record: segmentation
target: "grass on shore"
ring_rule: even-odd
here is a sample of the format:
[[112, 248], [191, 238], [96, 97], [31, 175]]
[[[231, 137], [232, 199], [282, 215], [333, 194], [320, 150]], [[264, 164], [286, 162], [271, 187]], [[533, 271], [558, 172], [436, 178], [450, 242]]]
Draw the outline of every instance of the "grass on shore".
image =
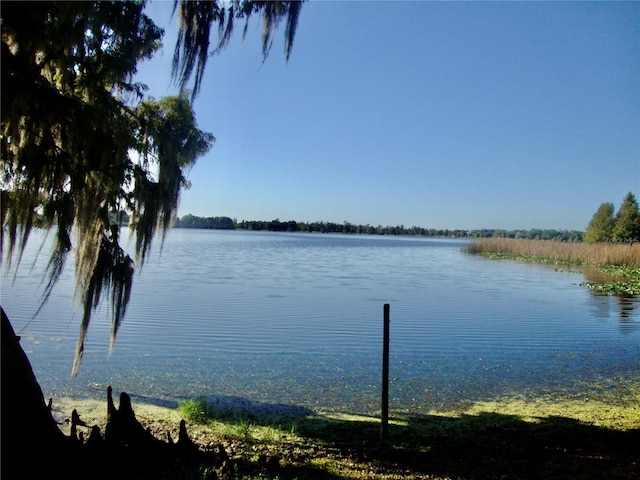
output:
[[550, 263], [597, 266], [612, 265], [640, 268], [640, 244], [602, 243], [589, 244], [581, 243], [571, 243], [543, 240], [491, 238], [476, 242], [467, 247], [467, 252], [492, 256], [508, 255], [512, 258], [519, 257], [526, 259], [546, 260]]
[[384, 445], [379, 442], [380, 420], [372, 417], [330, 413], [294, 416], [270, 417], [252, 416], [241, 410], [212, 408], [203, 398], [182, 402], [177, 411], [184, 417], [198, 419], [188, 427], [198, 442], [219, 442], [238, 459], [237, 468], [231, 478], [316, 479], [358, 479], [389, 480], [406, 478], [421, 479], [469, 479], [640, 478], [640, 381], [618, 380], [615, 384], [595, 385], [583, 396], [563, 399], [511, 397], [489, 402], [479, 402], [464, 411], [433, 411], [421, 416], [392, 415], [388, 440]]
[[594, 244], [570, 243], [542, 240], [491, 238], [476, 242], [465, 248], [467, 252], [473, 254], [479, 254], [492, 259], [504, 259], [591, 268], [597, 269], [603, 276], [599, 281], [583, 281], [582, 285], [593, 290], [595, 294], [612, 295], [640, 295], [640, 244], [598, 243]]
[[[215, 455], [222, 445], [231, 461], [224, 469], [218, 464], [177, 465], [166, 468], [159, 458], [157, 472], [150, 466], [147, 478], [197, 480], [226, 479], [272, 480], [341, 479], [397, 480], [407, 478], [428, 480], [447, 479], [468, 480], [511, 479], [640, 479], [640, 377], [612, 379], [590, 384], [580, 395], [528, 397], [513, 396], [476, 403], [468, 408], [454, 411], [432, 411], [420, 415], [392, 414], [387, 442], [380, 444], [380, 419], [369, 416], [316, 412], [292, 408], [275, 415], [228, 404], [221, 408], [216, 399], [198, 398], [182, 402], [176, 409], [148, 403], [150, 399], [134, 402], [133, 408], [139, 421], [159, 439], [177, 438], [180, 419], [186, 419], [188, 433], [200, 450]], [[57, 399], [54, 403], [54, 415], [61, 423], [61, 428], [69, 428], [63, 417], [76, 408], [88, 424], [104, 427], [106, 420], [106, 402]]]

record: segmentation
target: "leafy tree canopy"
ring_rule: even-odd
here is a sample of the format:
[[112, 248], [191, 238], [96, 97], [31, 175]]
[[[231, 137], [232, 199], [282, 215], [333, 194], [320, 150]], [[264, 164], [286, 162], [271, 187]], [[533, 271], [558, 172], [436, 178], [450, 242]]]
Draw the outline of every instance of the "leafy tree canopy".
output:
[[[285, 54], [289, 58], [301, 5], [300, 1], [175, 1], [174, 8], [179, 17], [179, 34], [174, 56], [173, 75], [183, 93], [157, 101], [143, 97], [147, 86], [132, 81], [139, 61], [151, 58], [160, 45], [163, 31], [144, 14], [145, 1], [5, 2], [2, 6], [2, 54], [1, 209], [2, 228], [0, 242], [8, 269], [13, 259], [19, 261], [33, 226], [55, 230], [55, 240], [48, 267], [48, 280], [43, 297], [44, 304], [62, 271], [68, 254], [75, 248], [76, 294], [84, 310], [72, 373], [76, 373], [82, 357], [85, 336], [92, 315], [105, 293], [112, 304], [112, 347], [131, 294], [134, 260], [120, 247], [120, 226], [123, 215], [113, 213], [126, 211], [135, 240], [135, 260], [142, 266], [157, 230], [165, 232], [176, 213], [181, 187], [187, 187], [186, 172], [213, 144], [214, 136], [198, 129], [185, 87], [196, 69], [192, 97], [199, 91], [208, 55], [221, 52], [230, 41], [236, 19], [245, 19], [244, 37], [250, 16], [258, 13], [263, 19], [263, 54], [266, 59], [280, 20], [286, 17]], [[217, 25], [219, 40], [210, 52], [210, 36]]]
[[270, 221], [252, 220], [244, 220], [238, 222], [228, 217], [199, 217], [189, 214], [175, 220], [174, 227], [178, 228], [223, 229], [234, 229], [260, 231], [291, 232], [309, 232], [376, 235], [392, 235], [438, 237], [475, 238], [514, 238], [551, 240], [565, 242], [582, 242], [583, 232], [577, 231], [546, 229], [513, 230], [509, 231], [498, 229], [443, 229], [427, 228], [416, 226], [407, 227], [403, 225], [374, 226], [367, 224], [355, 224], [345, 221], [341, 223], [329, 222], [305, 222], [292, 220], [286, 221], [275, 219]]
[[[63, 269], [68, 253], [75, 249], [76, 294], [84, 310], [72, 373], [76, 373], [82, 357], [84, 341], [91, 316], [105, 293], [112, 305], [112, 346], [129, 301], [135, 262], [120, 245], [121, 212], [126, 212], [135, 240], [135, 259], [142, 266], [158, 228], [163, 235], [176, 213], [181, 187], [187, 187], [186, 171], [213, 146], [214, 136], [198, 129], [185, 87], [196, 69], [192, 97], [199, 91], [208, 55], [220, 53], [230, 41], [236, 19], [245, 19], [245, 32], [249, 18], [256, 13], [263, 17], [263, 54], [266, 59], [280, 20], [286, 17], [285, 54], [289, 58], [301, 5], [300, 1], [198, 1], [176, 0], [173, 6], [179, 17], [179, 31], [172, 72], [183, 93], [159, 100], [145, 98], [146, 86], [132, 81], [139, 61], [151, 58], [159, 47], [163, 31], [144, 14], [145, 1], [4, 2], [2, 6], [2, 114], [0, 182], [2, 194], [0, 244], [7, 268], [13, 260], [19, 261], [34, 225], [55, 231], [43, 301], [44, 305]], [[210, 36], [217, 26], [219, 41], [210, 52]]]
[[614, 240], [623, 242], [640, 240], [640, 213], [638, 203], [634, 195], [630, 191], [625, 197], [615, 218], [615, 226], [613, 229], [613, 236]]
[[138, 61], [151, 57], [159, 46], [163, 32], [143, 12], [144, 2], [4, 2], [2, 10], [2, 122], [1, 154], [2, 214], [2, 242], [7, 266], [15, 259], [19, 260], [33, 226], [41, 226], [56, 231], [43, 301], [49, 296], [63, 268], [68, 254], [75, 247], [76, 294], [84, 310], [72, 373], [76, 373], [83, 353], [85, 336], [93, 311], [99, 304], [103, 295], [109, 295], [112, 306], [112, 345], [129, 300], [135, 262], [120, 245], [120, 227], [109, 215], [111, 211], [128, 210], [131, 214], [138, 263], [142, 265], [157, 229], [165, 231], [176, 212], [181, 187], [187, 186], [186, 171], [209, 150], [214, 140], [211, 134], [198, 129], [187, 93], [157, 101], [150, 99], [143, 101], [144, 85], [132, 83]]
[[589, 223], [585, 232], [584, 239], [585, 243], [591, 243], [611, 241], [613, 237], [613, 229], [615, 224], [614, 213], [614, 207], [612, 203], [603, 203], [594, 215]]
[[614, 205], [611, 203], [603, 203], [599, 208], [592, 218], [585, 233], [584, 241], [588, 243], [616, 241], [614, 242], [634, 242], [640, 240], [640, 212], [637, 200], [633, 193], [629, 192], [624, 199], [619, 209], [614, 218]]

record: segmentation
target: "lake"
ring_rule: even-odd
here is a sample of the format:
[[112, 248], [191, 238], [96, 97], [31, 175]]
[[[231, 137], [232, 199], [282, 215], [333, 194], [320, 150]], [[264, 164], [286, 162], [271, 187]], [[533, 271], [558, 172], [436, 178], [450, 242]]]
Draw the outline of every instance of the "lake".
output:
[[2, 271], [1, 302], [32, 364], [45, 395], [104, 399], [107, 385], [136, 397], [171, 404], [183, 398], [205, 397], [214, 402], [243, 402], [248, 405], [288, 405], [318, 410], [360, 413], [379, 412], [384, 303], [391, 304], [390, 410], [422, 414], [434, 409], [449, 409], [511, 395], [558, 397], [595, 394], [620, 379], [640, 379], [640, 298], [597, 297], [580, 285], [585, 274], [544, 265], [482, 259], [463, 252], [468, 240], [175, 229], [169, 232], [161, 252], [158, 240], [142, 271], [136, 273], [131, 302], [111, 356], [109, 350], [110, 321], [106, 304], [94, 315], [87, 339], [83, 363], [76, 378], [69, 377], [81, 314], [73, 300], [73, 257], [44, 309], [34, 318], [42, 290], [42, 273], [49, 251], [47, 247], [38, 255], [41, 236], [34, 234], [18, 270]]

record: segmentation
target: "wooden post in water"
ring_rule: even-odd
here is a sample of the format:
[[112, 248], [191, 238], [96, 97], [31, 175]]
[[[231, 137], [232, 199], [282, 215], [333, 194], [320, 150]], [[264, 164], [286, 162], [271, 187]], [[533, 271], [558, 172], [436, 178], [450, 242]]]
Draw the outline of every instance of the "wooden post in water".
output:
[[380, 434], [381, 443], [384, 444], [388, 436], [388, 418], [389, 414], [388, 410], [389, 406], [388, 398], [389, 394], [389, 346], [390, 304], [384, 304], [384, 317], [383, 350], [382, 379], [381, 417], [381, 430]]

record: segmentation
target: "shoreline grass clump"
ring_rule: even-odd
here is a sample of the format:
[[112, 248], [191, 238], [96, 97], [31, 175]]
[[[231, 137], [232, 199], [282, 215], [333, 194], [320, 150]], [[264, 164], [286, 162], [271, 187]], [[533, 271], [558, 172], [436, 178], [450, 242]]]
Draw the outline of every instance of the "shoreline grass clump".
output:
[[179, 402], [178, 406], [178, 410], [185, 420], [198, 424], [206, 424], [213, 420], [214, 416], [214, 413], [212, 409], [207, 403], [206, 399], [203, 397], [199, 397], [194, 399], [186, 399]]
[[464, 249], [467, 253], [480, 255], [492, 259], [505, 259], [559, 265], [568, 265], [595, 268], [607, 277], [598, 282], [590, 281], [583, 282], [581, 285], [601, 295], [640, 295], [640, 244], [606, 243], [587, 244], [583, 243], [571, 243], [543, 240], [511, 239], [506, 238], [491, 238], [475, 242]]
[[[268, 443], [277, 443], [284, 437], [283, 430], [287, 428], [271, 418], [271, 423], [264, 423], [263, 419], [240, 409], [229, 407], [222, 409], [211, 406], [203, 396], [179, 401], [176, 411], [179, 415], [190, 424], [202, 427], [215, 429], [222, 438], [239, 440], [244, 442], [261, 441]], [[293, 435], [297, 426], [293, 423], [289, 427], [289, 431]]]

